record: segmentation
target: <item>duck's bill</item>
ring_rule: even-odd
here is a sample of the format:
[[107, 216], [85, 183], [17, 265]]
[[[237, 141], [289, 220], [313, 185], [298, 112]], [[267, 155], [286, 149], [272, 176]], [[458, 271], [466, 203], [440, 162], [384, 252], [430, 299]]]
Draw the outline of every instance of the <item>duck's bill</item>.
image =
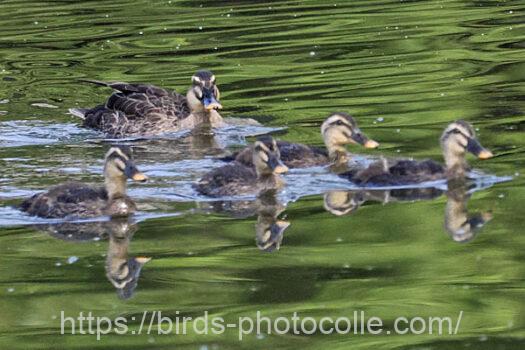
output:
[[363, 145], [365, 148], [374, 149], [378, 147], [379, 147], [379, 143], [373, 140], [368, 139]]
[[274, 174], [282, 174], [288, 172], [289, 168], [284, 164], [277, 158], [272, 156], [268, 161], [268, 165]]
[[469, 138], [468, 140], [467, 147], [467, 151], [468, 151], [479, 158], [483, 160], [486, 159], [493, 157], [493, 153], [487, 149], [482, 146], [477, 140], [473, 138]]
[[371, 149], [379, 147], [379, 143], [371, 139], [370, 139], [360, 132], [356, 132], [352, 134], [352, 140], [357, 143], [365, 147]]
[[125, 175], [130, 179], [134, 181], [140, 182], [144, 182], [148, 180], [148, 178], [144, 173], [140, 172], [134, 164], [130, 163], [129, 162], [126, 166], [125, 171]]
[[205, 97], [203, 100], [203, 104], [205, 109], [209, 111], [214, 110], [222, 109], [222, 105], [221, 104], [214, 96], [209, 96], [211, 97]]

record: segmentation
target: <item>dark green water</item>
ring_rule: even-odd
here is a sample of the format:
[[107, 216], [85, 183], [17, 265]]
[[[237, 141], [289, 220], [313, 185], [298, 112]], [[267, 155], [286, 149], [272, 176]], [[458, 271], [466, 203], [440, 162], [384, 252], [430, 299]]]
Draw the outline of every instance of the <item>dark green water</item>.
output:
[[[5, 349], [174, 349], [271, 349], [523, 349], [525, 342], [525, 264], [523, 227], [524, 169], [525, 7], [521, 1], [133, 1], [37, 2], [17, 0], [0, 2], [0, 298], [0, 348]], [[368, 201], [349, 215], [336, 216], [325, 210], [321, 184], [335, 180], [327, 175], [296, 171], [286, 176], [290, 185], [282, 197], [287, 206], [276, 211], [274, 216], [289, 221], [279, 251], [263, 252], [255, 245], [257, 212], [241, 214], [216, 213], [191, 192], [191, 183], [211, 167], [219, 165], [211, 157], [221, 153], [221, 145], [242, 144], [245, 140], [233, 130], [222, 132], [217, 142], [186, 140], [134, 142], [136, 162], [151, 178], [147, 185], [130, 187], [142, 210], [127, 242], [106, 235], [123, 227], [103, 227], [101, 239], [75, 242], [28, 227], [34, 220], [9, 207], [34, 192], [68, 179], [99, 183], [103, 155], [108, 146], [100, 134], [82, 129], [77, 120], [66, 113], [69, 107], [94, 105], [106, 98], [108, 90], [76, 82], [79, 78], [148, 82], [185, 91], [192, 75], [199, 68], [212, 69], [218, 78], [225, 116], [251, 117], [270, 127], [289, 127], [277, 135], [283, 139], [320, 145], [319, 125], [330, 112], [341, 110], [355, 115], [364, 131], [382, 144], [379, 151], [361, 153], [441, 159], [438, 141], [442, 128], [453, 119], [464, 118], [475, 124], [480, 141], [497, 155], [484, 163], [469, 158], [474, 167], [498, 176], [515, 176], [512, 181], [486, 185], [467, 200], [470, 213], [491, 212], [492, 217], [469, 242], [460, 243], [444, 229], [447, 198], [444, 194], [431, 201]], [[167, 316], [200, 316], [205, 311], [234, 323], [241, 316], [254, 316], [257, 310], [273, 318], [298, 312], [301, 316], [324, 317], [352, 316], [355, 309], [381, 317], [390, 330], [396, 317], [463, 316], [457, 335], [293, 335], [248, 336], [238, 342], [236, 328], [221, 335], [106, 335], [99, 342], [94, 335], [60, 335], [60, 311], [70, 316], [90, 311], [97, 316], [136, 318], [129, 329], [138, 329], [143, 311], [160, 311]], [[119, 298], [105, 271], [108, 252], [153, 258], [143, 268], [134, 295], [128, 299]], [[462, 204], [449, 198], [449, 206]]]

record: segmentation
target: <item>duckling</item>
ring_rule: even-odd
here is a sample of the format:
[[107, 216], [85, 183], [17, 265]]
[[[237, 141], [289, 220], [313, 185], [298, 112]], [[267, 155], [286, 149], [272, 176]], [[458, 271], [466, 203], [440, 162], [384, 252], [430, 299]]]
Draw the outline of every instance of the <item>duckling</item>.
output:
[[[321, 166], [331, 164], [336, 166], [346, 164], [350, 158], [345, 146], [349, 144], [359, 144], [367, 148], [376, 148], [380, 144], [370, 139], [362, 133], [353, 117], [345, 113], [339, 112], [330, 115], [323, 123], [321, 127], [321, 132], [326, 148], [326, 150], [301, 144], [279, 141], [277, 143], [283, 163], [290, 168], [302, 168], [314, 166]], [[234, 159], [239, 162], [252, 167], [252, 161], [251, 148], [247, 148], [238, 153], [223, 159], [228, 161]]]
[[281, 162], [280, 158], [279, 149], [275, 140], [269, 136], [264, 136], [257, 139], [251, 148], [252, 162], [255, 166], [251, 168], [240, 162], [236, 161], [222, 167], [215, 169], [204, 175], [194, 187], [199, 193], [212, 197], [217, 197], [235, 195], [245, 195], [258, 194], [268, 190], [279, 189], [285, 184], [280, 175], [288, 171], [288, 167]]
[[106, 82], [86, 80], [85, 81], [117, 90], [109, 98], [104, 105], [100, 105], [91, 109], [74, 108], [70, 109], [70, 113], [83, 119], [83, 126], [102, 131], [111, 137], [148, 136], [185, 129], [191, 129], [202, 124], [210, 124], [214, 127], [223, 126], [223, 119], [217, 110], [223, 108], [219, 101], [220, 93], [216, 83], [215, 75], [209, 71], [201, 70], [192, 75], [192, 85], [185, 96], [173, 91], [146, 84], [132, 84], [121, 82], [110, 83]]
[[145, 182], [148, 177], [137, 169], [132, 159], [131, 150], [127, 147], [112, 147], [105, 155], [104, 175], [105, 179], [105, 187], [94, 187], [78, 182], [69, 182], [52, 187], [49, 191], [37, 194], [26, 200], [21, 205], [21, 209], [29, 214], [45, 218], [92, 217], [103, 215], [118, 216], [126, 216], [137, 210], [134, 201], [126, 195], [126, 179], [130, 178], [134, 181]]
[[418, 161], [410, 160], [396, 160], [392, 165], [390, 160], [384, 159], [371, 165], [365, 169], [355, 169], [338, 174], [349, 179], [353, 182], [360, 185], [368, 184], [381, 185], [403, 185], [443, 179], [463, 178], [468, 174], [469, 168], [466, 162], [465, 157], [467, 151], [475, 155], [480, 159], [486, 159], [490, 158], [494, 155], [477, 141], [473, 127], [467, 122], [463, 120], [458, 120], [448, 125], [440, 138], [440, 142], [445, 161], [444, 166], [431, 160]]

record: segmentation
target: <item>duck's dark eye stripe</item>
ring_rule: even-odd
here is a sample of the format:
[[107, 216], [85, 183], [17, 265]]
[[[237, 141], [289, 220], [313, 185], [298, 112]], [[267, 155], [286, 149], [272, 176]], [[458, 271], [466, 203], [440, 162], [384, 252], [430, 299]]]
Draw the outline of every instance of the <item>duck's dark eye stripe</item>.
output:
[[471, 138], [471, 137], [466, 135], [461, 131], [458, 129], [454, 129], [449, 131], [448, 130], [447, 135], [454, 134], [460, 134], [466, 138]]

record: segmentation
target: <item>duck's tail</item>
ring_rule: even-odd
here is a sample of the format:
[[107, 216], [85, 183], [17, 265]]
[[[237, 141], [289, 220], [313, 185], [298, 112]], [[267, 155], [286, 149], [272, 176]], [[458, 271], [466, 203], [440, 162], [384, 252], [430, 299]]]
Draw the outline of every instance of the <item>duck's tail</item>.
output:
[[85, 118], [86, 113], [90, 110], [87, 108], [70, 108], [69, 111], [70, 114], [77, 117], [81, 118], [83, 121]]

